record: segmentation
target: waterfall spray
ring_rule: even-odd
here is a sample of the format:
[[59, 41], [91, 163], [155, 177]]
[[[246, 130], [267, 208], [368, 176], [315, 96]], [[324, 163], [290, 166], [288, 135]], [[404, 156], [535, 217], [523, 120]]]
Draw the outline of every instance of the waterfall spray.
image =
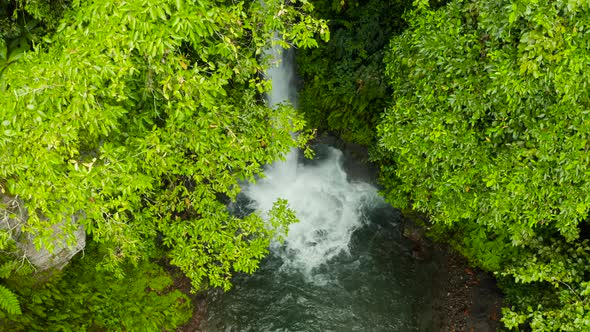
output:
[[[375, 188], [367, 183], [350, 181], [342, 166], [343, 153], [336, 149], [323, 145], [317, 148], [317, 158], [309, 162], [300, 157], [298, 151], [292, 151], [285, 160], [265, 167], [265, 177], [254, 183], [242, 185], [243, 193], [248, 199], [239, 200], [236, 209], [250, 206], [242, 212], [254, 209], [264, 217], [278, 198], [284, 198], [301, 222], [290, 225], [284, 244], [276, 243], [271, 245], [271, 254], [262, 262], [259, 270], [252, 275], [236, 275], [233, 291], [208, 299], [209, 309], [205, 331], [238, 331], [242, 332], [273, 331], [424, 331], [430, 329], [419, 329], [417, 322], [428, 322], [430, 318], [414, 319], [415, 308], [428, 308], [429, 304], [425, 302], [433, 274], [432, 269], [415, 269], [415, 261], [410, 259], [398, 226], [399, 214], [381, 201]], [[281, 62], [279, 66], [268, 70], [267, 75], [273, 82], [273, 89], [266, 98], [272, 107], [284, 101], [295, 102], [291, 56], [279, 55], [279, 49], [269, 50], [273, 57], [273, 63]]]
[[[284, 161], [279, 161], [265, 168], [265, 177], [256, 183], [245, 185], [244, 193], [251, 201], [251, 207], [264, 215], [278, 198], [288, 199], [290, 209], [294, 210], [300, 222], [290, 226], [289, 231], [284, 244], [273, 243], [272, 252], [283, 259], [285, 270], [297, 269], [311, 278], [320, 266], [339, 254], [347, 252], [352, 232], [363, 224], [362, 210], [366, 207], [380, 201], [375, 188], [365, 183], [350, 183], [342, 166], [342, 152], [333, 148], [328, 148], [327, 157], [315, 164], [298, 163], [298, 150], [291, 151]], [[275, 65], [267, 71], [268, 78], [272, 80], [272, 90], [266, 97], [271, 108], [287, 100], [294, 104], [296, 94], [293, 82], [293, 68], [292, 57], [275, 46], [270, 52]]]

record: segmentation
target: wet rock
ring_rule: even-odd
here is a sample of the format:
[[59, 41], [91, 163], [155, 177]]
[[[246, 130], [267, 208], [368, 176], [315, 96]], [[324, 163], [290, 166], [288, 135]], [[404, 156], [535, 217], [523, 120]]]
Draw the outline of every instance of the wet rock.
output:
[[423, 229], [411, 221], [407, 220], [404, 220], [402, 234], [404, 237], [412, 242], [411, 256], [415, 259], [421, 261], [427, 260], [431, 259], [432, 255], [432, 247], [429, 241], [425, 237], [425, 233]]
[[28, 218], [28, 212], [21, 200], [5, 195], [0, 194], [0, 230], [8, 231], [13, 239], [19, 238], [22, 233], [22, 226]]
[[405, 221], [403, 227], [403, 236], [410, 240], [411, 241], [417, 243], [425, 242], [425, 238], [424, 237], [425, 233], [422, 228], [413, 223], [409, 221]]
[[[72, 259], [74, 255], [84, 249], [86, 242], [86, 238], [85, 231], [82, 225], [78, 225], [72, 236], [72, 243], [68, 243], [68, 238], [64, 232], [65, 225], [66, 221], [52, 226], [54, 239], [52, 243], [53, 247], [51, 252], [43, 247], [39, 250], [36, 249], [34, 242], [35, 238], [33, 234], [27, 233], [19, 238], [17, 242], [17, 247], [28, 259], [38, 272], [45, 271], [52, 269], [56, 269], [61, 270]], [[72, 217], [70, 222], [75, 224], [78, 218]]]
[[312, 145], [321, 144], [335, 147], [343, 152], [343, 167], [349, 177], [359, 181], [373, 184], [377, 184], [378, 171], [379, 171], [377, 166], [369, 161], [369, 152], [367, 147], [356, 143], [346, 142], [330, 132], [324, 131], [318, 134]]
[[[84, 248], [86, 243], [86, 235], [83, 226], [78, 223], [78, 216], [73, 216], [62, 222], [51, 226], [53, 233], [52, 250], [50, 251], [43, 247], [38, 251], [35, 245], [35, 235], [22, 230], [29, 217], [28, 212], [23, 203], [20, 199], [6, 195], [0, 195], [0, 230], [8, 231], [12, 239], [15, 241], [19, 256], [25, 256], [32, 265], [40, 272], [47, 271], [53, 269], [62, 269], [73, 257], [76, 254]], [[72, 230], [70, 235], [66, 234], [66, 229]]]
[[432, 277], [432, 288], [436, 290], [433, 295], [432, 314], [432, 321], [425, 325], [420, 331], [463, 332], [480, 332], [495, 331], [500, 327], [501, 307], [503, 303], [503, 295], [496, 285], [496, 281], [492, 275], [470, 266], [467, 260], [447, 244], [441, 243], [433, 243], [426, 235], [426, 226], [420, 225], [429, 225], [428, 217], [410, 210], [403, 212], [404, 219], [403, 230], [403, 236], [415, 245], [411, 255], [418, 260], [426, 253], [437, 257], [432, 260], [438, 262], [436, 272]]
[[426, 331], [457, 332], [488, 332], [496, 331], [501, 325], [500, 320], [503, 297], [496, 285], [495, 279], [488, 273], [470, 267], [467, 261], [447, 246], [438, 243], [435, 250], [446, 258], [446, 263], [433, 277], [433, 281], [438, 290], [434, 295], [434, 315], [432, 323]]

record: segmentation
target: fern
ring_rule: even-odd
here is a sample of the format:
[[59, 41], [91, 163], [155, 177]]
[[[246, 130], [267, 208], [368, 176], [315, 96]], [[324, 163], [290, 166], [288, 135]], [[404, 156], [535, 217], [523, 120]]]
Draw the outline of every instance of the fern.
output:
[[8, 278], [11, 274], [17, 267], [19, 263], [15, 260], [10, 260], [10, 261], [0, 264], [0, 278]]
[[22, 314], [19, 302], [15, 294], [7, 288], [1, 285], [0, 286], [0, 308], [10, 314], [14, 315], [18, 315]]

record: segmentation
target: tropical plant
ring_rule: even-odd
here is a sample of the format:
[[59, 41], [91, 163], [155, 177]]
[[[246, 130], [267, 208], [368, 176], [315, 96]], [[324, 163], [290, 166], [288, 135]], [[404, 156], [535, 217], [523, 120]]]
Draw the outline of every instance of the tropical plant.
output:
[[393, 92], [393, 105], [387, 109], [378, 128], [380, 151], [374, 157], [382, 161], [383, 181], [388, 199], [400, 207], [409, 207], [427, 213], [435, 224], [454, 234], [457, 247], [479, 265], [521, 283], [541, 283], [553, 285], [554, 301], [545, 302], [534, 294], [520, 299], [526, 303], [506, 312], [504, 321], [510, 328], [527, 325], [538, 331], [566, 330], [579, 331], [588, 329], [588, 251], [583, 232], [590, 207], [590, 160], [589, 91], [586, 87], [590, 73], [584, 69], [590, 57], [590, 35], [586, 32], [590, 24], [590, 9], [588, 3], [567, 1], [455, 0], [438, 10], [429, 9], [426, 1], [420, 1], [421, 7], [409, 15], [410, 28], [392, 41], [386, 64]]
[[0, 90], [6, 89], [6, 82], [2, 80], [2, 74], [8, 66], [14, 63], [23, 56], [25, 52], [31, 48], [32, 44], [40, 42], [41, 36], [45, 34], [55, 26], [67, 6], [61, 0], [54, 4], [43, 0], [39, 1], [5, 1], [0, 4]]
[[375, 127], [391, 93], [384, 74], [383, 57], [389, 40], [395, 33], [399, 33], [406, 23], [401, 18], [405, 9], [412, 3], [401, 1], [357, 0], [349, 1], [314, 0], [316, 16], [329, 20], [332, 39], [317, 48], [299, 51], [297, 58], [299, 72], [304, 80], [299, 98], [299, 107], [305, 115], [311, 126], [335, 132], [345, 139], [364, 144], [371, 144], [375, 138]]
[[15, 294], [10, 290], [4, 286], [0, 284], [0, 309], [5, 311], [9, 314], [14, 315], [18, 315], [22, 314], [19, 302]]
[[0, 40], [0, 80], [3, 72], [8, 68], [8, 66], [14, 63], [23, 56], [26, 51], [29, 50], [29, 45], [26, 43], [22, 43], [22, 40], [19, 39], [12, 41], [8, 44], [3, 41], [5, 40]]
[[[25, 231], [35, 235], [37, 245], [52, 249], [52, 227], [76, 213], [94, 240], [109, 247], [102, 268], [115, 271], [122, 261], [138, 262], [152, 253], [157, 241], [167, 248], [172, 264], [180, 267], [199, 289], [206, 283], [228, 289], [233, 271], [253, 272], [266, 252], [269, 242], [293, 218], [276, 221], [278, 228], [270, 227], [256, 213], [240, 219], [229, 214], [224, 203], [237, 196], [240, 180], [253, 180], [261, 174], [261, 166], [283, 157], [291, 147], [303, 145], [306, 135], [292, 138], [291, 133], [302, 128], [303, 120], [288, 106], [271, 109], [265, 105], [260, 95], [271, 87], [262, 74], [270, 60], [264, 54], [271, 41], [287, 48], [290, 42], [303, 47], [315, 46], [315, 33], [328, 33], [325, 24], [304, 14], [313, 7], [305, 1], [293, 1], [288, 5], [281, 1], [248, 1], [126, 0], [74, 1], [72, 10], [66, 13], [55, 34], [45, 37], [46, 45], [26, 54], [19, 62], [8, 67], [2, 74], [8, 85], [5, 91], [0, 91], [0, 180], [6, 184], [7, 194], [22, 198], [31, 213]], [[70, 234], [78, 225], [62, 222], [65, 234]], [[286, 210], [286, 204], [277, 203], [276, 210]]]
[[174, 289], [172, 275], [160, 266], [145, 259], [136, 266], [129, 264], [122, 264], [121, 269], [125, 277], [120, 277], [108, 272], [96, 270], [96, 265], [107, 252], [106, 248], [93, 243], [88, 246], [84, 256], [77, 256], [61, 273], [56, 273], [48, 283], [38, 283], [32, 278], [8, 280], [20, 300], [22, 307], [22, 315], [0, 315], [0, 323], [11, 331], [94, 331], [98, 330], [115, 331], [119, 330], [136, 331], [171, 331], [188, 321], [192, 314], [192, 307], [190, 299], [178, 289]]

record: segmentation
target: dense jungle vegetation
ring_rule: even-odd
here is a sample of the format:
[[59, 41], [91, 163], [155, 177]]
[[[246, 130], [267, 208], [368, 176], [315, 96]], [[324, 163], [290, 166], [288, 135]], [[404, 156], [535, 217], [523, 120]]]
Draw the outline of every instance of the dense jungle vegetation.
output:
[[[588, 212], [590, 206], [589, 159], [589, 99], [587, 63], [590, 58], [589, 3], [576, 1], [465, 1], [442, 3], [418, 1], [403, 13], [391, 14], [401, 5], [396, 2], [316, 2], [316, 6], [324, 5], [324, 18], [330, 19], [333, 37], [330, 43], [315, 50], [301, 52], [300, 62], [305, 82], [301, 104], [305, 113], [323, 127], [373, 147], [372, 159], [381, 166], [381, 180], [386, 198], [396, 207], [418, 211], [428, 215], [432, 223], [427, 225], [435, 237], [449, 241], [476, 265], [496, 274], [507, 296], [507, 304], [502, 319], [507, 328], [518, 330], [553, 331], [580, 331], [590, 329], [589, 237]], [[389, 26], [391, 41], [385, 44], [377, 31], [381, 21], [393, 18], [402, 21]], [[355, 46], [351, 49], [343, 40], [349, 41]]]
[[[11, 330], [111, 329], [114, 325], [136, 330], [154, 330], [143, 325], [150, 320], [128, 321], [144, 307], [152, 308], [163, 328], [172, 328], [187, 319], [184, 306], [168, 304], [187, 301], [179, 294], [166, 292], [169, 276], [148, 263], [163, 256], [192, 280], [194, 290], [211, 286], [229, 289], [233, 272], [254, 272], [273, 238], [280, 237], [285, 227], [295, 219], [284, 202], [278, 201], [270, 216], [270, 228], [257, 213], [241, 218], [230, 215], [224, 204], [239, 193], [238, 181], [252, 179], [262, 171], [261, 166], [281, 158], [292, 147], [304, 145], [307, 134], [293, 138], [290, 133], [303, 129], [303, 118], [287, 106], [272, 110], [264, 104], [262, 94], [271, 87], [262, 74], [270, 59], [263, 53], [273, 43], [304, 48], [317, 45], [316, 36], [328, 38], [325, 23], [306, 14], [312, 6], [304, 1], [285, 4], [281, 1], [256, 2], [163, 0], [37, 1], [16, 1], [2, 2], [2, 38], [0, 57], [3, 62], [0, 83], [1, 136], [0, 141], [0, 194], [21, 199], [29, 212], [24, 231], [35, 236], [36, 246], [51, 248], [55, 228], [68, 242], [80, 222], [94, 245], [88, 255], [50, 287], [31, 291], [36, 285], [21, 285], [22, 277], [9, 278], [1, 290], [2, 319], [12, 321]], [[26, 261], [10, 241], [19, 234], [12, 228], [3, 229], [3, 278], [22, 273]], [[132, 281], [149, 285], [152, 296], [111, 298], [126, 282], [112, 282], [112, 276], [129, 279], [147, 269], [152, 274]], [[100, 274], [92, 278], [71, 271], [89, 271], [88, 264]], [[18, 217], [17, 213], [4, 206], [8, 218]], [[64, 8], [58, 22], [56, 15], [55, 7]], [[79, 310], [70, 310], [73, 301], [78, 301]], [[103, 315], [95, 318], [96, 307]], [[114, 306], [125, 309], [119, 313]]]
[[[230, 288], [233, 273], [255, 271], [272, 238], [278, 238], [295, 218], [284, 201], [277, 201], [269, 226], [256, 214], [241, 218], [230, 215], [224, 205], [239, 193], [238, 181], [260, 175], [261, 166], [281, 158], [292, 146], [304, 147], [310, 137], [305, 130], [319, 128], [370, 147], [372, 161], [379, 165], [384, 197], [396, 207], [425, 214], [432, 237], [449, 242], [475, 265], [495, 274], [507, 298], [502, 320], [507, 329], [522, 331], [590, 331], [590, 180], [590, 72], [590, 3], [577, 0], [453, 0], [449, 1], [357, 0], [241, 1], [139, 0], [11, 0], [0, 3], [0, 196], [21, 199], [29, 212], [24, 231], [35, 236], [38, 247], [51, 247], [55, 226], [62, 227], [67, 238], [78, 225], [62, 222], [72, 216], [85, 227], [89, 245], [61, 272], [55, 272], [47, 283], [31, 277], [36, 271], [19, 254], [13, 229], [3, 229], [0, 238], [0, 322], [14, 330], [139, 330], [173, 329], [190, 318], [190, 298], [172, 288], [172, 271], [157, 264], [165, 260], [191, 279], [195, 290], [213, 287]], [[271, 111], [264, 103], [262, 94], [270, 88], [262, 73], [270, 60], [264, 54], [271, 40], [285, 47], [296, 46], [301, 83], [300, 114], [287, 105]], [[16, 216], [9, 206], [0, 206], [5, 216]], [[294, 139], [289, 133], [304, 130]]]

